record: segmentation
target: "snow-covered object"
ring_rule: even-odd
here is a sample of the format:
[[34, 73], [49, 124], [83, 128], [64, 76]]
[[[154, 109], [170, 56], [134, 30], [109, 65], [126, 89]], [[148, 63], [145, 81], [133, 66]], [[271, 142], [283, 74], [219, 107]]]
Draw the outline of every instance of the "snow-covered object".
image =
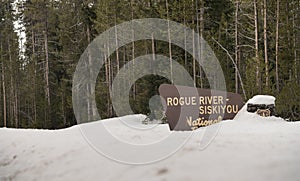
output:
[[237, 114], [234, 119], [235, 120], [241, 121], [248, 120], [261, 120], [263, 121], [268, 120], [272, 120], [283, 121], [283, 119], [282, 118], [274, 117], [275, 116], [267, 117], [262, 117], [255, 113], [251, 113], [247, 111], [247, 107], [248, 103], [255, 104], [264, 104], [268, 105], [273, 104], [275, 105], [275, 97], [268, 95], [257, 95], [250, 99], [249, 99]]
[[[150, 164], [139, 166], [121, 164], [111, 160], [98, 153], [86, 142], [81, 133], [78, 125], [65, 129], [53, 131], [49, 130], [17, 129], [0, 128], [0, 180], [31, 181], [35, 180], [52, 181], [66, 181], [99, 180], [124, 181], [141, 180], [145, 181], [162, 180], [180, 181], [185, 180], [242, 180], [257, 181], [270, 180], [274, 181], [289, 180], [299, 180], [300, 160], [300, 123], [291, 123], [275, 117], [264, 118], [252, 113], [245, 112], [245, 106], [235, 119], [218, 123], [221, 126], [217, 135], [206, 149], [201, 150], [199, 146], [207, 128], [203, 127], [196, 130], [185, 145], [173, 155], [161, 161]], [[135, 129], [131, 129], [114, 118], [102, 121], [107, 123], [118, 138], [128, 142], [137, 142], [142, 143], [166, 137], [172, 133], [176, 134], [177, 139], [181, 139], [191, 132], [171, 132], [166, 124], [157, 126], [146, 133], [140, 132], [138, 135]], [[145, 128], [153, 127], [153, 125], [142, 125], [141, 121], [146, 117], [142, 115], [132, 115], [121, 118], [132, 125]], [[84, 125], [93, 127], [103, 123], [99, 121]], [[114, 146], [115, 142], [107, 142], [105, 146], [110, 147]], [[100, 139], [106, 136], [98, 133]]]
[[257, 95], [253, 97], [254, 98], [249, 99], [247, 103], [256, 104], [264, 104], [268, 105], [273, 104], [275, 105], [275, 100], [276, 100], [274, 96], [266, 95]]

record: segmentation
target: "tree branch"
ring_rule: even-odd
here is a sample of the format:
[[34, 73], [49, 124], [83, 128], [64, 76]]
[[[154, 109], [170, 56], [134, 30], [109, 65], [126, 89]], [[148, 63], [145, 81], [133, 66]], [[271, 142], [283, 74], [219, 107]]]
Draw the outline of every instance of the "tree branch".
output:
[[227, 49], [226, 49], [216, 40], [212, 37], [213, 40], [226, 52], [228, 56], [231, 60], [234, 65], [235, 69], [237, 70], [239, 79], [241, 84], [241, 89], [242, 87], [243, 94], [246, 100], [247, 100], [247, 98], [244, 87], [241, 77], [240, 73], [239, 72], [238, 68], [234, 60], [230, 54]]

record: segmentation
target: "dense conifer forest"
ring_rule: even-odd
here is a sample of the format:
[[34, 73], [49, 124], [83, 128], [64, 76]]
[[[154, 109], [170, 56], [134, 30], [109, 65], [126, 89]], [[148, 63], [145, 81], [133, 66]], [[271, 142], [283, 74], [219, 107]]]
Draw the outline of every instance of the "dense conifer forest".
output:
[[[180, 23], [192, 29], [207, 41], [215, 53], [222, 67], [226, 81], [227, 91], [239, 93], [248, 99], [257, 94], [266, 94], [273, 95], [277, 98], [276, 105], [277, 114], [290, 120], [300, 120], [300, 0], [179, 0], [59, 0], [0, 0], [0, 126], [20, 128], [40, 128], [55, 129], [67, 127], [76, 124], [72, 106], [72, 80], [78, 60], [86, 48], [97, 36], [113, 26], [130, 20], [146, 18], [162, 18]], [[105, 60], [105, 65], [100, 71], [96, 87], [97, 108], [102, 118], [114, 117], [115, 115], [109, 96], [113, 79], [123, 65], [137, 57], [147, 54], [160, 54], [171, 57], [185, 67], [193, 78], [197, 87], [210, 88], [206, 76], [201, 67], [196, 64], [191, 55], [179, 47], [155, 39], [136, 41], [111, 51], [115, 52]], [[171, 81], [159, 76], [150, 75], [142, 78], [135, 82], [130, 93], [130, 101], [132, 109], [137, 113], [147, 114], [149, 110], [148, 105], [149, 98], [157, 93], [157, 89], [161, 83], [169, 83]]]

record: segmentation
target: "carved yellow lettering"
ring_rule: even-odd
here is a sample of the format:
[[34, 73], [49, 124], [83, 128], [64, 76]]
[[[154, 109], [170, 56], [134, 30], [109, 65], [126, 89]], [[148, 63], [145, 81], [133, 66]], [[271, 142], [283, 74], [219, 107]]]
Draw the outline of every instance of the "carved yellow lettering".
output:
[[178, 99], [179, 98], [175, 97], [174, 96], [173, 101], [174, 106], [177, 106], [178, 104]]
[[223, 118], [221, 117], [223, 116], [219, 116], [218, 119], [219, 122], [222, 121]]
[[184, 99], [185, 98], [181, 97], [179, 99], [179, 103], [182, 107], [184, 104]]
[[217, 114], [218, 113], [217, 109], [217, 106], [212, 106], [212, 110], [213, 114]]
[[192, 126], [192, 117], [187, 117], [187, 122], [189, 126]]
[[222, 96], [218, 96], [218, 101], [219, 103], [217, 104], [223, 104], [223, 97]]
[[197, 120], [193, 120], [195, 121], [192, 121], [192, 126], [197, 126]]
[[167, 100], [167, 106], [172, 106], [173, 105], [172, 102], [172, 98], [168, 97]]
[[199, 108], [199, 112], [200, 114], [204, 114], [204, 106], [200, 106]]
[[192, 97], [192, 102], [191, 100], [192, 104], [192, 105], [196, 105], [196, 97]]
[[232, 107], [233, 106], [229, 105], [227, 107], [227, 113], [232, 113]]
[[238, 112], [238, 105], [234, 105], [233, 108], [233, 112], [236, 113]]
[[191, 101], [191, 97], [185, 97], [185, 103], [186, 105], [190, 105]]
[[207, 112], [208, 114], [212, 114], [212, 107], [211, 106], [207, 106]]
[[217, 96], [213, 96], [213, 104], [218, 104], [218, 100]]
[[210, 96], [208, 97], [206, 97], [206, 103], [207, 101], [209, 105], [210, 104], [212, 103], [212, 97]]
[[205, 125], [203, 126], [207, 126], [208, 125], [208, 121], [206, 119], [203, 124]]
[[204, 97], [199, 97], [199, 104], [205, 104]]

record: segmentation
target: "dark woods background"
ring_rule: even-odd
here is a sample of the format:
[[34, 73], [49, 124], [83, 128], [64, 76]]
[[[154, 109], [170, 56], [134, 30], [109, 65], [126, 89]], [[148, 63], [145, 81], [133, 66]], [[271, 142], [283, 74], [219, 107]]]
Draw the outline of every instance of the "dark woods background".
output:
[[[95, 37], [114, 25], [137, 18], [164, 18], [184, 24], [203, 36], [215, 52], [222, 66], [226, 78], [227, 90], [243, 94], [243, 87], [248, 98], [256, 94], [271, 94], [277, 97], [277, 111], [282, 117], [296, 120], [300, 120], [300, 72], [300, 0], [294, 0], [187, 0], [178, 1], [164, 0], [38, 0], [28, 0], [17, 4], [19, 11], [15, 11], [12, 0], [0, 0], [0, 126], [29, 128], [62, 128], [76, 124], [72, 106], [72, 77], [79, 58], [87, 46]], [[197, 87], [209, 88], [205, 74], [188, 53], [178, 47], [172, 45], [169, 49], [169, 43], [151, 40], [133, 42], [114, 51], [113, 55], [107, 58], [104, 66], [100, 71], [96, 88], [96, 97], [98, 109], [102, 118], [113, 117], [114, 113], [109, 97], [109, 92], [114, 77], [122, 66], [136, 57], [152, 53], [170, 56], [186, 68], [195, 79]], [[169, 81], [159, 76], [146, 76], [133, 84], [131, 92], [131, 107], [137, 113], [148, 113], [148, 98], [157, 93], [158, 85]], [[18, 18], [24, 26], [26, 34], [26, 44], [24, 56], [20, 53], [18, 37], [13, 24]], [[241, 82], [233, 63], [235, 62], [241, 75]]]

